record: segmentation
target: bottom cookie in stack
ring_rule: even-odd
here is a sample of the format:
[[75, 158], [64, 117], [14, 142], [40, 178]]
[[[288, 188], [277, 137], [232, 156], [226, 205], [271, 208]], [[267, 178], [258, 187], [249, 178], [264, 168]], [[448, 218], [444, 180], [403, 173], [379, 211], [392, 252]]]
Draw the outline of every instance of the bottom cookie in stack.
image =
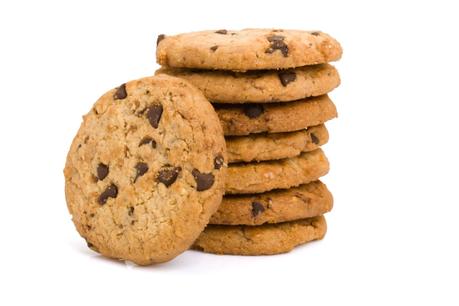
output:
[[241, 255], [271, 255], [289, 252], [295, 247], [310, 241], [322, 239], [326, 232], [327, 226], [324, 216], [319, 216], [310, 218], [281, 223], [256, 226], [241, 225], [237, 226], [217, 225], [208, 225], [195, 242], [192, 248], [210, 253], [220, 254]]
[[324, 184], [320, 180], [283, 190], [274, 190], [260, 194], [242, 195], [226, 195], [218, 210], [212, 217], [209, 224], [194, 244], [193, 248], [209, 253], [237, 255], [270, 255], [288, 252], [297, 246], [315, 240], [322, 239], [326, 232], [326, 222], [323, 215], [331, 210], [333, 206], [333, 196]]

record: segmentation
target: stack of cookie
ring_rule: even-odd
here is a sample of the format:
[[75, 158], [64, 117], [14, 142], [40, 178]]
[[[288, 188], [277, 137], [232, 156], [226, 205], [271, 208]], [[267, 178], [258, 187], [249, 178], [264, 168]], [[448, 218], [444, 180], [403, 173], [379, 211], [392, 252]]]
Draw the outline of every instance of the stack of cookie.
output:
[[318, 179], [328, 173], [329, 164], [321, 148], [328, 140], [328, 133], [324, 123], [337, 116], [336, 108], [327, 94], [339, 85], [340, 79], [337, 70], [327, 62], [338, 60], [343, 52], [338, 42], [326, 33], [289, 30], [249, 29], [238, 31], [221, 30], [190, 33], [173, 36], [159, 35], [157, 43], [157, 61], [163, 67], [156, 72], [186, 79], [200, 89], [213, 104], [221, 123], [225, 136], [229, 163], [225, 186], [225, 195], [218, 211], [212, 217], [208, 226], [193, 246], [206, 252], [247, 255], [275, 254], [289, 251], [297, 245], [313, 240], [320, 239], [325, 235], [326, 225], [323, 214], [331, 210], [333, 199], [327, 187]]

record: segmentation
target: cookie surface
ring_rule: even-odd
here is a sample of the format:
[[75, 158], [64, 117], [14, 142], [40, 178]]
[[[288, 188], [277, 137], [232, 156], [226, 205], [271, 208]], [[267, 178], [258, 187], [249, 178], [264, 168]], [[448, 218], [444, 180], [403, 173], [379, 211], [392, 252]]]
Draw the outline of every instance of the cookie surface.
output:
[[308, 218], [321, 215], [331, 210], [333, 205], [333, 197], [326, 185], [319, 181], [313, 182], [284, 190], [276, 190], [260, 194], [252, 195], [232, 195], [224, 196], [223, 200], [218, 210], [211, 218], [209, 224], [232, 225], [260, 225], [266, 223], [278, 223]]
[[324, 124], [316, 126], [313, 126], [303, 130], [293, 132], [265, 134], [252, 134], [245, 136], [229, 136], [225, 137], [229, 163], [274, 160], [282, 159], [297, 156], [303, 152], [313, 151], [328, 142], [329, 134]]
[[326, 64], [307, 66], [287, 70], [269, 71], [252, 71], [244, 73], [237, 73], [228, 71], [198, 70], [166, 68], [159, 69], [155, 74], [166, 74], [182, 78], [190, 82], [201, 90], [208, 99], [213, 102], [224, 103], [246, 103], [250, 102], [261, 103], [291, 101], [302, 99], [307, 97], [323, 95], [331, 91], [339, 85], [340, 79], [337, 71], [332, 65]]
[[180, 68], [190, 68], [213, 69], [241, 71], [267, 69], [283, 69], [324, 63], [340, 59], [342, 52], [340, 44], [332, 37], [322, 32], [314, 31], [263, 29], [245, 29], [240, 31], [220, 30], [186, 33], [173, 36], [159, 36], [157, 42], [156, 58], [159, 65]]
[[170, 260], [188, 248], [198, 236], [220, 203], [224, 188], [226, 153], [223, 135], [218, 119], [210, 104], [199, 91], [186, 81], [166, 76], [144, 78], [129, 82], [108, 92], [99, 99], [84, 119], [68, 153], [65, 169], [65, 191], [68, 208], [78, 231], [92, 249], [108, 257], [132, 261], [142, 265]]
[[260, 193], [276, 189], [285, 189], [314, 181], [328, 173], [329, 169], [329, 163], [323, 151], [320, 148], [311, 152], [306, 152], [296, 157], [274, 161], [267, 161], [256, 163], [250, 163], [232, 164], [228, 169], [226, 178], [225, 189], [225, 194], [237, 194]]
[[327, 228], [326, 222], [324, 216], [319, 216], [312, 218], [288, 222], [255, 226], [239, 225], [241, 226], [219, 225], [208, 225], [193, 245], [193, 248], [209, 253], [219, 254], [242, 255], [271, 255], [289, 252], [295, 247], [310, 241], [322, 239], [325, 236]]
[[327, 95], [317, 97], [309, 98], [293, 102], [283, 103], [251, 104], [238, 105], [220, 104], [213, 104], [216, 110], [222, 125], [225, 135], [230, 136], [247, 135], [253, 133], [259, 133], [264, 132], [273, 133], [297, 131], [312, 126], [318, 125], [337, 117], [337, 111], [334, 104]]

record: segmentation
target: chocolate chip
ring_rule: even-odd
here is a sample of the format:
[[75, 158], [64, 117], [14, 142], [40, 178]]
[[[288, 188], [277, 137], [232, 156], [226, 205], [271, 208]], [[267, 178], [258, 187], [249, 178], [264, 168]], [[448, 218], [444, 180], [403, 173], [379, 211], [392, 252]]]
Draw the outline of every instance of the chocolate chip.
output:
[[156, 141], [152, 139], [153, 138], [146, 136], [148, 137], [144, 137], [141, 141], [140, 140], [139, 147], [143, 145], [150, 144], [154, 148], [156, 148]]
[[320, 32], [316, 31], [312, 32], [310, 34], [315, 36], [319, 36], [320, 34]]
[[296, 80], [296, 75], [295, 71], [291, 71], [287, 70], [286, 71], [282, 71], [278, 72], [278, 74], [280, 81], [284, 87], [288, 85], [291, 81], [292, 82]]
[[217, 31], [214, 33], [221, 34], [225, 34], [223, 35], [227, 34], [228, 31], [226, 29], [222, 29]]
[[158, 45], [166, 36], [164, 34], [160, 34], [159, 36], [158, 34], [156, 45], [157, 43], [157, 47]]
[[158, 129], [159, 122], [161, 118], [163, 110], [163, 109], [162, 105], [152, 105], [148, 107], [146, 111], [146, 116], [148, 119], [152, 127], [156, 129], [157, 127]]
[[136, 171], [136, 176], [134, 180], [135, 183], [137, 179], [138, 179], [138, 177], [142, 176], [147, 172], [149, 168], [147, 164], [143, 162], [138, 162], [135, 167]]
[[99, 204], [103, 205], [104, 204], [107, 202], [108, 198], [116, 198], [118, 193], [118, 189], [116, 185], [112, 184], [106, 188], [104, 192], [99, 196], [98, 200]]
[[173, 184], [176, 180], [181, 170], [182, 170], [181, 167], [177, 167], [165, 166], [164, 168], [159, 171], [157, 178], [158, 181], [162, 183], [167, 187], [168, 187]]
[[134, 207], [130, 206], [128, 209], [128, 214], [129, 216], [133, 216], [134, 211]]
[[315, 134], [311, 133], [310, 136], [311, 134], [311, 139], [313, 143], [317, 145], [320, 142], [319, 139]]
[[277, 50], [281, 51], [284, 57], [287, 57], [289, 49], [287, 45], [286, 45], [284, 41], [285, 37], [280, 35], [272, 35], [266, 38], [271, 43], [270, 47], [265, 50], [265, 53], [271, 54]]
[[199, 170], [195, 169], [191, 172], [197, 184], [197, 188], [196, 186], [197, 191], [204, 191], [208, 189], [213, 185], [214, 181], [214, 177], [212, 173], [201, 173]]
[[115, 100], [121, 99], [125, 99], [127, 96], [126, 88], [126, 84], [122, 84], [117, 88], [115, 93], [113, 97], [114, 97]]
[[99, 252], [98, 248], [93, 244], [87, 240], [86, 241], [88, 248], [89, 248], [94, 251], [97, 252]]
[[262, 105], [258, 104], [247, 104], [245, 105], [244, 106], [244, 114], [251, 119], [259, 117], [264, 111], [264, 109]]
[[97, 178], [100, 180], [102, 180], [107, 177], [107, 176], [109, 172], [109, 167], [106, 165], [102, 163], [99, 163], [97, 169]]
[[220, 154], [218, 154], [214, 159], [214, 169], [219, 169], [223, 166], [224, 162], [224, 157]]
[[252, 217], [255, 217], [261, 213], [265, 211], [265, 209], [263, 205], [261, 203], [257, 202], [252, 202], [252, 207], [251, 211]]
[[211, 47], [210, 46], [210, 51], [211, 49], [214, 53], [218, 48], [218, 46], [216, 45]]

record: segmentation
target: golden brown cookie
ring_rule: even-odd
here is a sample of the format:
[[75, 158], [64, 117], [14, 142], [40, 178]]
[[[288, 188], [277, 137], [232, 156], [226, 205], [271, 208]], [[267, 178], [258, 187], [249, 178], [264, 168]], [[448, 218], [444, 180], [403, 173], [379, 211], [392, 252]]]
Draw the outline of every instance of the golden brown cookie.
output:
[[228, 136], [225, 138], [227, 147], [228, 159], [229, 163], [274, 160], [288, 158], [297, 156], [303, 152], [313, 151], [328, 142], [329, 136], [326, 127], [323, 125], [313, 126], [303, 130], [292, 132], [266, 134], [268, 133], [256, 134], [252, 134], [245, 136]]
[[226, 151], [222, 130], [213, 108], [200, 91], [184, 80], [167, 76], [144, 78], [126, 83], [104, 94], [86, 115], [68, 153], [65, 169], [65, 190], [68, 207], [76, 227], [81, 236], [86, 239], [89, 247], [108, 257], [132, 261], [141, 265], [167, 261], [189, 248], [208, 222], [211, 215], [217, 210], [222, 198], [226, 166]]
[[326, 185], [319, 181], [314, 182], [283, 190], [276, 190], [260, 194], [248, 195], [230, 195], [224, 196], [223, 200], [218, 210], [211, 218], [209, 224], [232, 225], [260, 225], [266, 223], [279, 223], [318, 216], [330, 211], [333, 205], [333, 197]]
[[228, 167], [225, 188], [225, 194], [240, 194], [261, 193], [275, 189], [285, 189], [308, 183], [316, 180], [328, 173], [329, 169], [329, 163], [321, 148], [310, 152], [306, 152], [296, 157], [274, 161], [267, 161], [256, 163], [249, 163], [233, 164]]
[[192, 248], [209, 253], [219, 254], [242, 255], [271, 255], [289, 252], [295, 247], [310, 241], [322, 239], [326, 233], [327, 227], [325, 218], [322, 216], [312, 218], [275, 224], [268, 224], [256, 226], [252, 226], [242, 225], [238, 226], [224, 225], [208, 225], [195, 242]]
[[324, 63], [340, 59], [342, 52], [340, 44], [333, 38], [327, 34], [317, 31], [286, 30], [276, 29], [245, 29], [240, 31], [226, 30], [218, 30], [187, 33], [173, 36], [160, 35], [157, 40], [156, 60], [160, 65], [178, 68], [190, 68], [213, 69], [241, 71], [267, 69], [283, 69]]
[[273, 133], [297, 131], [312, 126], [318, 125], [337, 117], [337, 111], [334, 104], [327, 95], [317, 97], [309, 98], [293, 102], [233, 105], [227, 104], [213, 104], [216, 110], [226, 136], [238, 136], [264, 132]]
[[213, 102], [224, 103], [246, 103], [251, 102], [260, 103], [293, 101], [313, 96], [318, 96], [326, 94], [338, 86], [340, 82], [339, 74], [333, 66], [328, 64], [319, 64], [321, 65], [306, 66], [285, 70], [251, 71], [244, 73], [237, 73], [229, 71], [213, 70], [200, 70], [173, 68], [168, 68], [164, 67], [155, 72], [158, 74], [167, 74], [185, 79], [200, 89], [209, 100]]

